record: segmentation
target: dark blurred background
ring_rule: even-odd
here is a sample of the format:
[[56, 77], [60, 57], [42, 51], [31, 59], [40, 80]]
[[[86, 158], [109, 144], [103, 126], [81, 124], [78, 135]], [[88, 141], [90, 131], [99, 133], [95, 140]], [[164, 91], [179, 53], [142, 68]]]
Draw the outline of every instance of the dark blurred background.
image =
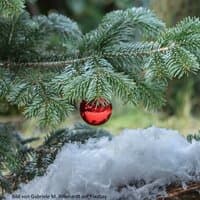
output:
[[[104, 125], [109, 129], [114, 131], [118, 131], [124, 128], [129, 128], [146, 127], [152, 125], [160, 126], [177, 129], [184, 133], [188, 133], [200, 128], [200, 124], [198, 122], [200, 118], [200, 80], [199, 75], [191, 76], [178, 80], [172, 80], [169, 85], [166, 95], [167, 103], [162, 109], [155, 113], [145, 111], [141, 108], [135, 108], [129, 105], [121, 105], [120, 101], [116, 100], [115, 105], [118, 104], [114, 109], [115, 109], [113, 117], [108, 124]], [[164, 21], [165, 21], [168, 27], [175, 25], [178, 21], [187, 16], [200, 16], [200, 0], [55, 0], [30, 0], [26, 2], [27, 9], [31, 15], [47, 14], [51, 12], [57, 12], [66, 15], [77, 22], [84, 33], [96, 28], [102, 18], [107, 12], [118, 9], [124, 9], [135, 6], [136, 7], [146, 7], [151, 9]], [[9, 105], [6, 101], [2, 100], [0, 103], [0, 121], [14, 120], [18, 123], [19, 121], [19, 127], [24, 128], [20, 112], [17, 108]], [[66, 123], [70, 124], [80, 119], [75, 115], [68, 119]], [[26, 129], [30, 132], [31, 129], [30, 122], [29, 125], [25, 125]]]

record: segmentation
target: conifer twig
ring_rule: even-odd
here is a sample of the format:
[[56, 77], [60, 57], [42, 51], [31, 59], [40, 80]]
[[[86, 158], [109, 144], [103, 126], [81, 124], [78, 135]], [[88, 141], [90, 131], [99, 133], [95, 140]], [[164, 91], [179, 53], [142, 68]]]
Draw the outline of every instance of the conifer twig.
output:
[[22, 62], [24, 63], [10, 62], [0, 63], [0, 67], [10, 68], [11, 67], [19, 67], [17, 66], [26, 67], [64, 67], [71, 64], [79, 62], [82, 62], [88, 59], [92, 58], [92, 56], [88, 56], [90, 57], [85, 57], [76, 59], [61, 61], [57, 61], [41, 62], [26, 62], [28, 63]]
[[112, 56], [123, 56], [138, 55], [144, 55], [160, 52], [164, 52], [169, 50], [169, 48], [170, 50], [172, 46], [174, 47], [174, 45], [171, 46], [169, 47], [158, 48], [160, 49], [154, 49], [150, 51], [138, 52], [121, 52], [116, 54], [115, 52], [115, 54], [109, 53], [105, 53], [102, 55], [109, 56], [107, 57]]
[[[89, 56], [75, 59], [59, 61], [40, 62], [30, 62], [24, 63], [26, 62], [21, 63], [13, 62], [4, 62], [0, 63], [0, 67], [8, 68], [13, 67], [33, 67], [66, 67], [66, 66], [74, 63], [78, 63], [83, 62], [89, 59], [96, 57], [95, 55], [91, 55], [93, 56]], [[154, 49], [152, 50], [147, 52], [143, 52], [139, 53], [139, 52], [134, 53], [126, 52], [114, 54], [110, 53], [103, 53], [102, 56], [112, 57], [113, 56], [122, 56], [139, 55], [143, 55], [150, 54], [158, 52], [163, 52], [167, 51], [172, 47], [162, 47], [164, 48]]]

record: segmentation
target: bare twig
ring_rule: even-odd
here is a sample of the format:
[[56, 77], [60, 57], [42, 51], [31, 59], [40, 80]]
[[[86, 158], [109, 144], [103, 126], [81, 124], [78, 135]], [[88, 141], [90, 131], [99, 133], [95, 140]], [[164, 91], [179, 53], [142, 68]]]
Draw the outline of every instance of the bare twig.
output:
[[[173, 187], [169, 188], [167, 192], [168, 196], [166, 197], [159, 197], [158, 200], [163, 200], [178, 199], [176, 200], [181, 199], [181, 196], [186, 194], [190, 194], [192, 192], [196, 192], [194, 191], [200, 190], [200, 182], [196, 183], [191, 183], [187, 185], [187, 188], [184, 188], [180, 186]], [[200, 199], [200, 195], [198, 192], [198, 197], [195, 198], [197, 199], [195, 200]]]

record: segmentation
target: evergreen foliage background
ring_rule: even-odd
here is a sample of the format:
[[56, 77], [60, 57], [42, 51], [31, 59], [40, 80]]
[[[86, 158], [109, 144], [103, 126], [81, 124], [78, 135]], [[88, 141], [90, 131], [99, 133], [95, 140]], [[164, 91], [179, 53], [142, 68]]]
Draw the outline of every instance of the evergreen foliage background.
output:
[[[76, 23], [63, 15], [52, 13], [47, 17], [43, 16], [30, 17], [27, 12], [15, 13], [16, 8], [13, 8], [13, 16], [2, 16], [1, 21], [1, 50], [0, 54], [1, 64], [1, 96], [11, 103], [19, 106], [27, 117], [37, 117], [42, 125], [56, 125], [66, 118], [66, 117], [83, 98], [89, 101], [96, 98], [103, 97], [111, 101], [113, 96], [118, 96], [125, 102], [131, 102], [134, 104], [142, 104], [144, 107], [152, 109], [160, 107], [164, 101], [163, 94], [167, 84], [167, 80], [176, 77], [181, 78], [184, 74], [195, 73], [199, 68], [199, 18], [186, 18], [172, 28], [165, 28], [164, 23], [160, 20], [150, 11], [144, 8], [134, 8], [121, 11], [114, 11], [105, 15], [100, 24], [96, 29], [85, 34], [83, 34]], [[10, 13], [10, 7], [8, 6], [6, 15]], [[19, 11], [22, 4], [18, 4]]]
[[[185, 75], [195, 74], [199, 71], [200, 27], [200, 20], [196, 17], [188, 17], [180, 21], [173, 27], [168, 28], [163, 21], [156, 16], [153, 12], [145, 8], [130, 8], [122, 10], [118, 10], [105, 14], [98, 26], [88, 32], [89, 26], [82, 30], [75, 21], [63, 15], [53, 12], [48, 13], [48, 15], [33, 15], [38, 10], [31, 6], [34, 1], [10, 0], [1, 0], [0, 6], [0, 100], [15, 106], [28, 118], [37, 118], [41, 126], [53, 129], [64, 120], [79, 104], [81, 100], [85, 99], [89, 101], [102, 96], [111, 102], [117, 96], [125, 103], [131, 103], [135, 105], [140, 105], [151, 110], [159, 109], [165, 102], [165, 94], [169, 81], [175, 78], [181, 78]], [[17, 188], [19, 183], [29, 181], [37, 175], [42, 175], [48, 166], [54, 159], [57, 152], [65, 142], [74, 141], [83, 142], [90, 137], [99, 137], [103, 135], [111, 136], [107, 132], [82, 125], [78, 125], [71, 129], [54, 131], [39, 148], [33, 149], [26, 144], [39, 138], [32, 138], [25, 140], [13, 129], [6, 125], [0, 126], [0, 165], [1, 169], [0, 182], [3, 191], [10, 192]], [[113, 3], [123, 7], [126, 5], [120, 5], [120, 0]], [[76, 9], [71, 1], [71, 9]], [[28, 10], [24, 9], [26, 4]]]

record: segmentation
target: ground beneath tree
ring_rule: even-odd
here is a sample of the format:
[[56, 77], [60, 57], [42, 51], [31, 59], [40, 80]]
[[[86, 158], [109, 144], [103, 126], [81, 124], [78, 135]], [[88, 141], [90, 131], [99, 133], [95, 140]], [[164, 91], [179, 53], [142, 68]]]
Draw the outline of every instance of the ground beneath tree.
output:
[[[36, 178], [26, 185], [22, 185], [20, 190], [16, 191], [16, 194], [22, 195], [26, 194], [29, 195], [33, 194], [38, 196], [47, 195], [55, 194], [58, 199], [83, 199], [90, 195], [91, 199], [110, 199], [115, 200], [119, 199], [136, 200], [151, 200], [164, 197], [175, 193], [179, 190], [183, 191], [189, 189], [194, 183], [198, 186], [190, 190], [186, 194], [182, 191], [181, 195], [183, 200], [193, 199], [194, 195], [196, 200], [200, 199], [197, 191], [199, 187], [197, 183], [200, 181], [200, 142], [194, 141], [190, 143], [180, 134], [176, 131], [152, 127], [147, 129], [125, 130], [119, 135], [110, 140], [107, 138], [95, 139], [91, 139], [85, 144], [66, 144], [58, 154], [53, 164], [49, 166], [48, 170], [45, 176]], [[177, 199], [177, 195], [172, 195], [167, 199]], [[69, 195], [79, 195], [77, 198]], [[12, 199], [12, 196], [7, 196], [7, 199]]]

